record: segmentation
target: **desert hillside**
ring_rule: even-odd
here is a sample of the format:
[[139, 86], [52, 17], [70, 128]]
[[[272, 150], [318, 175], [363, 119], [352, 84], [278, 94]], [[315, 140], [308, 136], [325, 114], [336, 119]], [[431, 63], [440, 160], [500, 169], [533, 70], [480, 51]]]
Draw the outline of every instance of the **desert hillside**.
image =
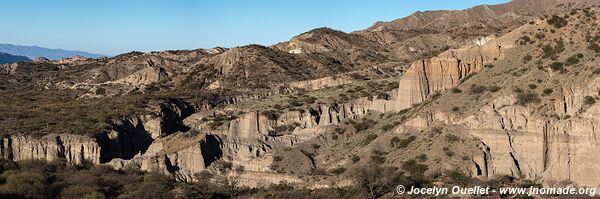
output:
[[[426, 187], [434, 185], [491, 186], [495, 188], [511, 186], [549, 186], [596, 187], [600, 186], [600, 144], [596, 137], [600, 121], [600, 67], [600, 1], [550, 0], [515, 0], [505, 4], [477, 6], [469, 9], [417, 12], [407, 17], [387, 22], [377, 22], [366, 29], [348, 33], [328, 28], [317, 28], [271, 46], [249, 45], [236, 47], [153, 52], [131, 52], [113, 57], [89, 58], [78, 56], [56, 60], [41, 59], [0, 65], [0, 154], [3, 158], [0, 170], [0, 196], [35, 198], [42, 196], [72, 198], [94, 195], [111, 198], [195, 198], [218, 197], [263, 198], [301, 197], [306, 198], [395, 198], [395, 185]], [[518, 198], [513, 195], [469, 196], [464, 197]], [[32, 191], [15, 188], [33, 186]]]

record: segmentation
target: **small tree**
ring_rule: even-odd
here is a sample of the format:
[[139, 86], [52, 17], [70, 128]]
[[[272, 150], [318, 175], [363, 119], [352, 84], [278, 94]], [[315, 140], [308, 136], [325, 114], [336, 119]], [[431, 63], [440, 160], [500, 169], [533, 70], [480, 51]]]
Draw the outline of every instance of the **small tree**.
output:
[[395, 168], [389, 167], [383, 167], [373, 164], [369, 164], [355, 169], [352, 175], [355, 182], [358, 188], [367, 195], [368, 198], [378, 198], [386, 193], [393, 191], [395, 186], [401, 184], [402, 176]]

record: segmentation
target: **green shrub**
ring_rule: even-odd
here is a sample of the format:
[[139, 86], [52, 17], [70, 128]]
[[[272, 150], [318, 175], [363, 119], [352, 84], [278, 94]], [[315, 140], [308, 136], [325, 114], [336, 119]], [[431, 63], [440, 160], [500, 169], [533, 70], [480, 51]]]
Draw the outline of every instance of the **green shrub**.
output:
[[454, 156], [454, 152], [450, 149], [448, 147], [444, 147], [443, 150], [448, 157], [450, 157]]
[[451, 142], [451, 143], [453, 142], [460, 141], [460, 138], [457, 136], [453, 134], [446, 134], [446, 140], [447, 142]]
[[406, 138], [401, 140], [398, 145], [398, 148], [404, 148], [408, 147], [409, 144], [415, 140], [416, 140], [416, 136], [412, 136], [412, 135]]
[[556, 28], [561, 28], [567, 25], [568, 23], [568, 21], [562, 17], [555, 15], [554, 14], [551, 18], [547, 19], [547, 23], [554, 26]]
[[456, 88], [452, 88], [451, 92], [452, 90], [452, 93], [460, 93], [463, 91], [459, 89], [455, 87]]
[[584, 102], [586, 105], [590, 105], [595, 103], [596, 101], [594, 97], [590, 96], [585, 96], [584, 98]]
[[525, 106], [529, 104], [535, 103], [539, 103], [541, 101], [536, 93], [530, 92], [531, 91], [527, 91], [525, 92], [517, 92], [517, 104], [522, 105], [520, 106]]
[[524, 56], [522, 60], [523, 60], [523, 63], [526, 63], [532, 60], [532, 56], [531, 55], [527, 55], [525, 56]]
[[578, 64], [580, 62], [579, 57], [578, 59], [575, 55], [573, 56], [572, 56], [566, 59], [565, 64], [565, 65], [569, 66], [571, 65]]
[[381, 127], [382, 130], [387, 132], [388, 131], [392, 130], [395, 126], [396, 125], [390, 124], [386, 124]]
[[374, 121], [370, 119], [367, 119], [363, 121], [358, 123], [353, 124], [353, 126], [356, 130], [357, 131], [362, 131], [366, 130], [371, 127], [371, 126], [375, 124], [375, 121]]
[[341, 167], [337, 167], [339, 168], [336, 168], [332, 170], [331, 171], [332, 174], [338, 175], [343, 174], [346, 170], [346, 168]]
[[527, 86], [531, 89], [536, 89], [537, 87], [538, 86], [534, 84], [530, 84]]
[[467, 75], [459, 81], [462, 83], [466, 81], [475, 75], [477, 74], [475, 73], [471, 73]]
[[390, 145], [393, 147], [397, 145], [401, 140], [401, 139], [395, 136], [391, 138], [390, 141]]
[[412, 159], [411, 160], [405, 161], [402, 165], [402, 169], [407, 172], [411, 174], [413, 176], [421, 176], [428, 170], [428, 166], [423, 164], [420, 164], [416, 161]]
[[588, 49], [592, 50], [596, 53], [600, 53], [600, 45], [596, 44], [598, 43], [592, 43], [594, 44], [590, 44], [588, 47]]
[[380, 93], [377, 95], [377, 99], [380, 99], [389, 100], [390, 97], [389, 94], [385, 93]]
[[100, 88], [96, 88], [95, 93], [97, 95], [102, 95], [106, 93], [106, 89], [104, 88], [98, 87]]
[[375, 154], [371, 156], [371, 163], [377, 164], [381, 164], [385, 163], [386, 159], [386, 158], [379, 154]]
[[490, 92], [495, 92], [499, 91], [502, 87], [494, 85], [490, 86], [486, 89]]
[[559, 53], [563, 52], [565, 50], [564, 43], [564, 42], [561, 37], [558, 42], [557, 42], [555, 46], [553, 46], [549, 44], [545, 45], [542, 47], [543, 53], [543, 58], [555, 58], [555, 56]]
[[378, 137], [376, 134], [370, 134], [366, 136], [365, 140], [363, 140], [363, 145], [367, 145]]
[[554, 62], [549, 66], [551, 67], [553, 71], [559, 71], [564, 70], [563, 63], [559, 62]]
[[473, 85], [471, 88], [471, 93], [474, 94], [480, 94], [485, 92], [487, 88], [485, 86], [481, 85]]
[[466, 175], [462, 172], [458, 170], [451, 170], [446, 173], [451, 184], [466, 185], [472, 180]]
[[518, 41], [519, 45], [533, 44], [534, 42], [529, 36], [525, 35], [523, 36], [521, 36]]
[[266, 119], [273, 120], [277, 120], [280, 116], [278, 112], [273, 110], [266, 110], [268, 111], [263, 111], [261, 114], [266, 117], [268, 118]]
[[461, 109], [458, 107], [452, 107], [451, 111], [453, 112], [457, 112]]

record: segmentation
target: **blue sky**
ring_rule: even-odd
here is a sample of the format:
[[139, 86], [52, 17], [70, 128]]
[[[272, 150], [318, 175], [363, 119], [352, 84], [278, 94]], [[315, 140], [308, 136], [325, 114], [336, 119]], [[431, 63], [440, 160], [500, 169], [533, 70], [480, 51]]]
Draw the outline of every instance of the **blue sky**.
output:
[[78, 50], [114, 55], [131, 51], [156, 51], [160, 50], [208, 48], [217, 46], [232, 47], [254, 43], [265, 45], [271, 45], [314, 28], [327, 27], [348, 32], [366, 28], [378, 21], [388, 21], [406, 16], [418, 10], [463, 9], [482, 4], [494, 4], [506, 2], [509, 0], [379, 0], [375, 1], [365, 0], [260, 0], [254, 1], [242, 0], [86, 0], [1, 0], [0, 5], [0, 43], [6, 43]]

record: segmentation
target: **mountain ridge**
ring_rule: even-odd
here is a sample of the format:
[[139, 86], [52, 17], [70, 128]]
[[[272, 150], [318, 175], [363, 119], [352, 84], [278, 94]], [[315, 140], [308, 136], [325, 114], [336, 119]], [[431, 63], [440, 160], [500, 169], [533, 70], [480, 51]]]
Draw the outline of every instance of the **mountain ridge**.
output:
[[8, 54], [21, 56], [25, 56], [32, 60], [39, 57], [43, 57], [54, 60], [62, 59], [72, 57], [77, 55], [89, 58], [97, 58], [107, 56], [105, 55], [93, 53], [82, 51], [73, 50], [69, 50], [57, 48], [56, 49], [37, 46], [31, 46], [17, 45], [5, 43], [0, 43], [0, 51]]
[[0, 52], [0, 64], [9, 64], [17, 62], [27, 61], [31, 61], [32, 60], [24, 56], [17, 56], [6, 53]]

